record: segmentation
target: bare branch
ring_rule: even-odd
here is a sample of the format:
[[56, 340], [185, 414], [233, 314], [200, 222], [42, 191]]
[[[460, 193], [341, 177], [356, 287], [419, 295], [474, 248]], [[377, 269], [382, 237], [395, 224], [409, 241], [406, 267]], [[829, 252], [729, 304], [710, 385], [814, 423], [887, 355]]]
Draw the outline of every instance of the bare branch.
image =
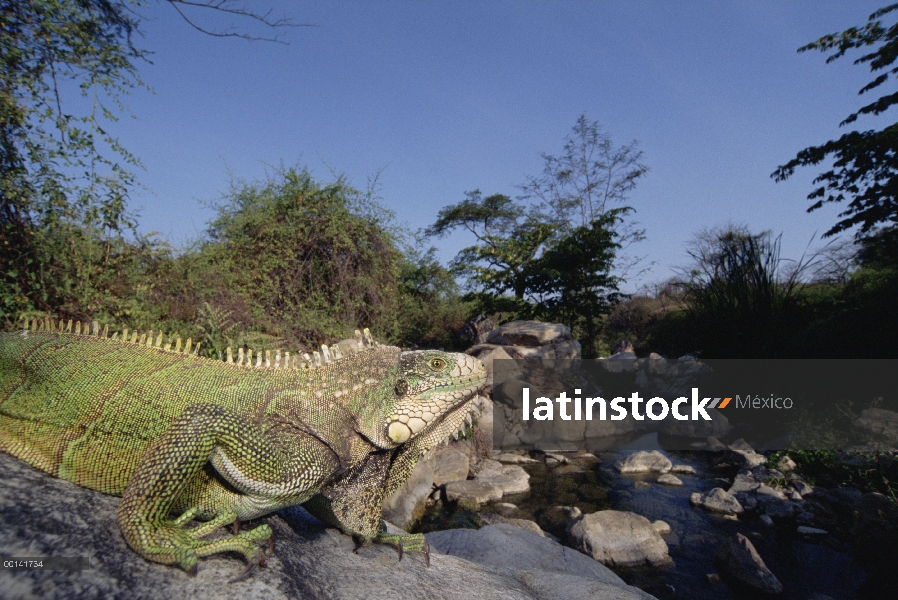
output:
[[241, 3], [237, 3], [233, 0], [166, 0], [191, 27], [205, 34], [217, 37], [236, 37], [253, 41], [267, 41], [288, 44], [276, 37], [256, 36], [231, 30], [221, 31], [212, 30], [200, 25], [190, 18], [179, 5], [203, 9], [209, 9], [241, 18], [245, 18], [257, 21], [274, 30], [286, 27], [318, 27], [314, 24], [295, 23], [290, 19], [285, 17], [273, 19], [270, 11], [263, 14], [254, 12]]

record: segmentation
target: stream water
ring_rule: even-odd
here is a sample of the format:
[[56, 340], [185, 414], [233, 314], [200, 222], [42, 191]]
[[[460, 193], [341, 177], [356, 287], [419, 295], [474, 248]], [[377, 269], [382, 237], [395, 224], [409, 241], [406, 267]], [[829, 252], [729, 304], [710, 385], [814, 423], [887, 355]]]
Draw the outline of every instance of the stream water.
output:
[[[665, 536], [672, 562], [657, 568], [614, 569], [626, 582], [647, 591], [662, 600], [686, 598], [700, 600], [746, 600], [765, 596], [756, 590], [724, 576], [714, 558], [726, 539], [741, 533], [750, 539], [768, 567], [784, 585], [784, 592], [776, 598], [806, 600], [820, 592], [836, 600], [856, 598], [865, 578], [864, 570], [852, 556], [846, 543], [830, 536], [820, 542], [804, 539], [795, 532], [795, 525], [769, 528], [757, 519], [727, 519], [690, 506], [690, 494], [730, 485], [719, 478], [731, 474], [709, 467], [706, 452], [668, 451], [661, 447], [655, 434], [638, 439], [618, 451], [593, 452], [600, 460], [591, 464], [580, 463], [548, 468], [542, 462], [524, 465], [531, 476], [529, 493], [504, 497], [503, 501], [515, 504], [519, 509], [512, 517], [535, 520], [548, 532], [562, 537], [564, 524], [547, 521], [545, 509], [553, 505], [576, 506], [585, 513], [608, 509], [634, 512], [652, 521], [659, 519], [668, 523], [673, 531]], [[655, 483], [656, 475], [621, 475], [611, 466], [621, 457], [634, 450], [663, 450], [675, 464], [687, 464], [696, 469], [696, 475], [677, 475], [684, 483], [684, 487], [671, 487]], [[421, 531], [476, 525], [476, 517], [462, 511], [453, 515], [428, 515], [419, 527]], [[720, 582], [710, 582], [707, 574], [720, 574]]]

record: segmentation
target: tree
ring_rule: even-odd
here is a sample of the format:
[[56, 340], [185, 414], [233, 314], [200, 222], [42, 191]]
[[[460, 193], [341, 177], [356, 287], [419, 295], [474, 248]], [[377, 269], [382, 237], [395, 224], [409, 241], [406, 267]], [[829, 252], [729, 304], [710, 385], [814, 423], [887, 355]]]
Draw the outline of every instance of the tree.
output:
[[484, 198], [478, 190], [466, 193], [465, 201], [443, 208], [426, 234], [442, 236], [456, 229], [464, 229], [475, 236], [477, 243], [460, 251], [450, 265], [454, 272], [465, 277], [469, 295], [481, 312], [504, 312], [518, 319], [535, 317], [564, 322], [572, 327], [583, 343], [585, 357], [597, 355], [596, 341], [603, 319], [620, 296], [618, 288], [623, 278], [611, 275], [622, 245], [640, 238], [642, 233], [624, 221], [632, 209], [622, 205], [637, 182], [647, 171], [635, 143], [616, 148], [598, 124], [581, 115], [567, 138], [561, 156], [542, 154], [545, 166], [541, 177], [531, 177], [520, 188], [525, 194], [514, 200], [499, 193]]
[[458, 228], [464, 229], [474, 235], [479, 243], [462, 249], [449, 265], [453, 272], [466, 278], [466, 286], [471, 292], [468, 298], [476, 300], [480, 310], [484, 312], [512, 312], [522, 316], [529, 314], [532, 297], [529, 282], [535, 262], [549, 240], [555, 233], [555, 226], [527, 216], [524, 207], [503, 194], [495, 194], [484, 198], [479, 190], [465, 193], [466, 199], [459, 203], [441, 209], [436, 222], [425, 231], [425, 235], [441, 237]]
[[[524, 199], [533, 201], [541, 219], [558, 225], [560, 231], [569, 231], [576, 227], [588, 227], [613, 207], [624, 208], [629, 194], [648, 171], [648, 167], [642, 161], [643, 154], [636, 141], [616, 148], [611, 138], [596, 121], [589, 121], [584, 113], [578, 119], [570, 134], [566, 137], [562, 154], [558, 156], [542, 153], [544, 164], [543, 173], [536, 177], [529, 177], [521, 187]], [[633, 222], [624, 220], [623, 213], [619, 213], [614, 225], [621, 247], [644, 239], [644, 232]], [[639, 261], [635, 259], [630, 264], [620, 265], [624, 272]]]
[[533, 266], [528, 283], [537, 299], [537, 315], [568, 324], [576, 331], [582, 342], [583, 357], [594, 358], [598, 356], [597, 339], [602, 327], [602, 317], [610, 312], [620, 298], [618, 287], [621, 279], [610, 274], [620, 245], [617, 241], [616, 225], [620, 220], [623, 209], [611, 209], [594, 219], [590, 224], [576, 227], [546, 250]]
[[[119, 144], [109, 128], [123, 108], [122, 96], [142, 84], [135, 65], [149, 53], [133, 44], [142, 17], [133, 9], [143, 3], [139, 0], [0, 0], [0, 249], [0, 315], [33, 308], [58, 311], [73, 289], [88, 290], [97, 272], [105, 269], [123, 240], [122, 234], [136, 225], [127, 208], [128, 193], [136, 181], [132, 169], [140, 163]], [[246, 17], [275, 28], [293, 24], [254, 13], [231, 0], [166, 0], [196, 27], [211, 34], [259, 38], [230, 31], [220, 32], [200, 26], [182, 10], [207, 8], [219, 13]], [[86, 309], [82, 298], [63, 311], [77, 313]], [[87, 101], [71, 102], [67, 94], [79, 93]], [[88, 106], [86, 112], [78, 113], [78, 106]], [[73, 255], [73, 245], [84, 252]]]
[[[823, 235], [827, 237], [860, 225], [856, 237], [863, 237], [874, 232], [877, 226], [898, 223], [898, 123], [894, 123], [881, 130], [853, 131], [819, 146], [811, 146], [799, 152], [791, 161], [777, 168], [771, 176], [777, 181], [785, 180], [794, 173], [795, 167], [819, 164], [831, 157], [833, 167], [817, 176], [813, 182], [820, 185], [807, 196], [813, 202], [807, 212], [821, 208], [825, 203], [849, 200], [846, 209], [838, 215], [841, 219]], [[851, 50], [879, 44], [876, 49], [866, 53], [855, 60], [854, 64], [869, 64], [871, 72], [879, 74], [859, 91], [859, 96], [878, 88], [898, 74], [898, 67], [892, 67], [898, 55], [898, 23], [885, 28], [879, 19], [898, 9], [897, 3], [876, 11], [868, 19], [868, 23], [860, 28], [852, 27], [840, 33], [830, 34], [802, 47], [798, 51], [818, 50], [824, 52], [836, 49], [826, 60], [827, 64], [839, 58]], [[880, 115], [898, 102], [898, 92], [886, 94], [864, 106], [840, 123], [840, 127], [855, 122], [860, 115]]]

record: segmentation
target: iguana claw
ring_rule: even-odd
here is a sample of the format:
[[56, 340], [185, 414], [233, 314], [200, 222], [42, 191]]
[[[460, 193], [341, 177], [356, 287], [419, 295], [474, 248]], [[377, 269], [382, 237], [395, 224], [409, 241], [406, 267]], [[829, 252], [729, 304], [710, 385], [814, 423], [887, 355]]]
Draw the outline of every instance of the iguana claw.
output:
[[266, 563], [266, 556], [264, 551], [260, 548], [255, 553], [242, 572], [236, 577], [227, 583], [235, 583], [246, 579], [258, 567], [265, 567]]

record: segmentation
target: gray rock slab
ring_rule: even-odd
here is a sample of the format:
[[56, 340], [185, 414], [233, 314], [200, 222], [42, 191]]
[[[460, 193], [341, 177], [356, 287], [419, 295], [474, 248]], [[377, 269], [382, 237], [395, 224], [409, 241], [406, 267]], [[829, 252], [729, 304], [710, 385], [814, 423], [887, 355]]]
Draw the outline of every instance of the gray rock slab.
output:
[[499, 488], [503, 494], [513, 494], [526, 492], [530, 490], [529, 481], [529, 474], [521, 467], [517, 465], [505, 465], [497, 461], [491, 460], [483, 460], [480, 465], [480, 471], [474, 479], [475, 482], [479, 482], [495, 486]]
[[535, 321], [514, 321], [505, 324], [490, 332], [486, 342], [490, 344], [533, 347], [546, 345], [555, 341], [572, 340], [571, 329], [567, 325], [552, 323], [546, 323]]
[[672, 465], [671, 473], [678, 474], [690, 475], [694, 475], [697, 473], [695, 468], [689, 465], [682, 464]]
[[459, 557], [478, 565], [495, 568], [526, 580], [530, 593], [542, 598], [562, 599], [575, 598], [605, 600], [650, 600], [654, 597], [626, 584], [608, 568], [580, 553], [548, 539], [506, 524], [486, 526], [478, 530], [464, 529], [442, 531], [426, 534], [431, 548], [443, 554]]
[[651, 472], [662, 473], [666, 473], [671, 470], [672, 464], [670, 460], [659, 451], [656, 450], [652, 451], [641, 451], [633, 453], [620, 461], [616, 466], [619, 472], [623, 474], [630, 473], [646, 473]]
[[447, 448], [438, 451], [433, 460], [433, 484], [439, 486], [452, 481], [459, 481], [467, 479], [469, 468], [469, 459], [466, 454], [453, 448]]
[[714, 488], [706, 493], [693, 493], [690, 497], [690, 503], [694, 505], [710, 511], [728, 515], [737, 515], [743, 513], [743, 507], [735, 497], [725, 491], [721, 488]]
[[647, 518], [629, 512], [606, 510], [587, 514], [572, 522], [568, 528], [568, 535], [572, 545], [577, 549], [591, 556], [598, 561], [606, 565], [623, 567], [649, 564], [654, 565], [664, 564], [670, 560], [666, 543]]
[[684, 485], [683, 481], [677, 477], [671, 474], [662, 474], [656, 479], [657, 483], [664, 485], [679, 487]]
[[487, 502], [501, 499], [502, 495], [502, 489], [495, 485], [482, 481], [470, 480], [450, 482], [444, 485], [444, 489], [448, 500], [452, 501], [467, 500], [482, 504]]
[[743, 535], [737, 533], [735, 537], [727, 540], [720, 550], [717, 556], [718, 560], [722, 562], [728, 574], [745, 583], [766, 593], [778, 594], [782, 592], [783, 586], [775, 576], [766, 566], [764, 562], [750, 541]]
[[540, 462], [536, 459], [530, 458], [529, 456], [506, 453], [502, 453], [494, 457], [496, 461], [509, 464], [532, 464]]
[[[128, 548], [120, 534], [116, 518], [119, 500], [48, 476], [0, 452], [0, 547], [6, 555], [35, 556], [89, 556], [92, 569], [85, 571], [0, 571], [0, 596], [6, 600], [105, 598], [109, 600], [125, 599], [188, 598], [195, 600], [243, 600], [247, 598], [333, 600], [354, 600], [358, 598], [392, 598], [422, 600], [500, 599], [505, 600], [559, 600], [566, 597], [629, 600], [649, 600], [653, 597], [626, 585], [610, 572], [589, 570], [600, 566], [591, 559], [542, 537], [507, 525], [497, 526], [512, 530], [479, 537], [479, 555], [490, 559], [477, 562], [434, 549], [428, 569], [419, 554], [409, 553], [399, 562], [395, 548], [376, 544], [353, 553], [354, 543], [350, 537], [328, 527], [300, 508], [287, 509], [264, 519], [274, 530], [276, 545], [265, 569], [257, 569], [246, 581], [228, 584], [244, 567], [244, 562], [227, 553], [200, 559], [198, 571], [194, 577], [175, 567], [148, 562]], [[547, 569], [533, 575], [512, 563], [529, 553], [532, 567]], [[212, 535], [228, 535], [224, 528]], [[530, 547], [535, 542], [549, 545]], [[504, 555], [510, 562], [497, 559]]]

